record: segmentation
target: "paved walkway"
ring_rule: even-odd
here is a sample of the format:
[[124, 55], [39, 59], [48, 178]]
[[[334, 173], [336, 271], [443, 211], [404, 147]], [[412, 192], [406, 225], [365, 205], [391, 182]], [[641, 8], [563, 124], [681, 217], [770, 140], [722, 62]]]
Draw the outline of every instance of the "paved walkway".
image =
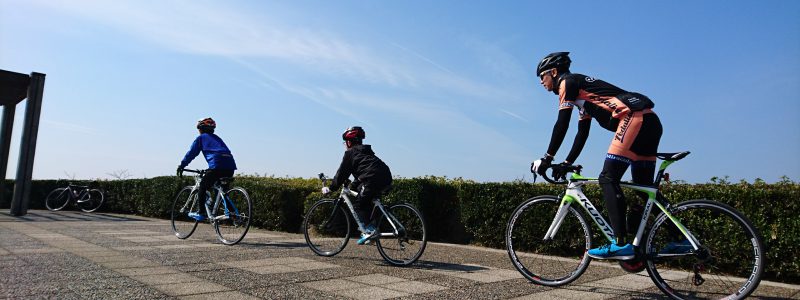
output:
[[[210, 224], [201, 224], [191, 238], [182, 241], [173, 236], [168, 221], [134, 216], [99, 213], [31, 211], [24, 217], [11, 217], [3, 210], [0, 214], [0, 298], [115, 299], [285, 299], [289, 298], [320, 299], [332, 298], [381, 299], [391, 298], [414, 299], [647, 299], [664, 297], [645, 274], [627, 274], [616, 265], [595, 261], [579, 280], [563, 288], [549, 288], [529, 283], [513, 267], [504, 251], [479, 247], [430, 243], [421, 260], [412, 267], [400, 268], [385, 264], [373, 246], [358, 246], [352, 243], [340, 254], [332, 258], [315, 256], [307, 247], [301, 235], [252, 229], [239, 246], [225, 246], [218, 243]], [[800, 299], [800, 286], [763, 282], [752, 298], [773, 299]]]

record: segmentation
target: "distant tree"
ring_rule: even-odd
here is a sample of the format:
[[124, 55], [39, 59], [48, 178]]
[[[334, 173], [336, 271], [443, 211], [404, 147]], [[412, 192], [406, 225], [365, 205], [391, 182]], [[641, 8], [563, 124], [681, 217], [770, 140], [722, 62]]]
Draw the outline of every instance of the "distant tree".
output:
[[105, 173], [112, 178], [119, 180], [124, 180], [133, 177], [133, 175], [126, 169], [122, 170], [117, 170], [110, 173]]

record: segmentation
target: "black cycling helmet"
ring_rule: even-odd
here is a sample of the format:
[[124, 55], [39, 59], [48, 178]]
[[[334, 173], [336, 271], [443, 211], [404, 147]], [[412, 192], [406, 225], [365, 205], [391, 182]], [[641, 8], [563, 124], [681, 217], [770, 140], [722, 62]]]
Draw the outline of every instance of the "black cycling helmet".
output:
[[568, 70], [571, 64], [571, 60], [568, 56], [569, 52], [555, 52], [548, 55], [542, 59], [537, 68], [537, 76], [541, 76], [542, 73], [551, 69], [555, 68], [559, 70]]
[[353, 126], [345, 130], [345, 131], [342, 135], [343, 140], [348, 141], [354, 141], [359, 142], [365, 138], [365, 132], [361, 127], [357, 126]]

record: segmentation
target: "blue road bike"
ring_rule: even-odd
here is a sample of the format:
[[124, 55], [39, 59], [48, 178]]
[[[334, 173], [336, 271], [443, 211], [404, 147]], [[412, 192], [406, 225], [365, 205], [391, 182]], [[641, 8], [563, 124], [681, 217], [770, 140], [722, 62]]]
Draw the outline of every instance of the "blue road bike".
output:
[[[207, 193], [204, 197], [198, 197], [198, 190], [200, 182], [206, 171], [202, 170], [196, 170], [184, 169], [184, 172], [195, 173], [195, 185], [187, 186], [179, 191], [173, 203], [171, 211], [171, 226], [177, 238], [185, 239], [193, 234], [199, 222], [197, 215], [206, 216], [204, 204], [205, 199], [215, 199], [209, 207], [211, 212], [207, 219], [213, 226], [219, 240], [226, 245], [233, 245], [238, 243], [244, 238], [250, 227], [252, 216], [252, 206], [251, 201], [246, 190], [240, 187], [228, 188], [233, 181], [232, 177], [220, 178]], [[212, 198], [213, 190], [216, 197]]]

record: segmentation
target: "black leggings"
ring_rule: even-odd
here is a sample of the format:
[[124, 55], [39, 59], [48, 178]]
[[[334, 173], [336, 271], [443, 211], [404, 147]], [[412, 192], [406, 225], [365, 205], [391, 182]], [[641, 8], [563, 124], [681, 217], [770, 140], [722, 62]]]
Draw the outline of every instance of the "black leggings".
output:
[[362, 184], [359, 188], [360, 192], [355, 202], [354, 208], [358, 214], [359, 219], [363, 222], [365, 226], [371, 222], [372, 216], [373, 201], [390, 189], [391, 184], [382, 183], [380, 184]]
[[[617, 238], [617, 244], [625, 244], [627, 232], [626, 212], [627, 204], [620, 186], [620, 182], [629, 165], [631, 166], [632, 180], [635, 184], [652, 185], [654, 180], [655, 168], [655, 160], [645, 160], [633, 161], [624, 157], [608, 154], [604, 164], [603, 169], [599, 177], [599, 182], [602, 189], [611, 226]], [[662, 128], [659, 118], [652, 112], [643, 116], [642, 126], [631, 147], [631, 151], [638, 156], [647, 157], [655, 157], [662, 133]], [[647, 195], [641, 192], [637, 192], [641, 198], [647, 199]]]
[[235, 171], [231, 169], [208, 169], [201, 180], [200, 185], [198, 189], [198, 195], [204, 196], [209, 189], [221, 178], [228, 177], [233, 177]]
[[[607, 209], [610, 223], [620, 245], [624, 244], [626, 240], [627, 230], [626, 214], [627, 204], [624, 194], [621, 189], [620, 184], [621, 179], [628, 167], [628, 163], [612, 159], [606, 159], [601, 173], [599, 179]], [[634, 183], [646, 185], [652, 185], [655, 171], [655, 161], [637, 161], [632, 164], [632, 175]], [[647, 198], [646, 194], [640, 192], [640, 197]]]

